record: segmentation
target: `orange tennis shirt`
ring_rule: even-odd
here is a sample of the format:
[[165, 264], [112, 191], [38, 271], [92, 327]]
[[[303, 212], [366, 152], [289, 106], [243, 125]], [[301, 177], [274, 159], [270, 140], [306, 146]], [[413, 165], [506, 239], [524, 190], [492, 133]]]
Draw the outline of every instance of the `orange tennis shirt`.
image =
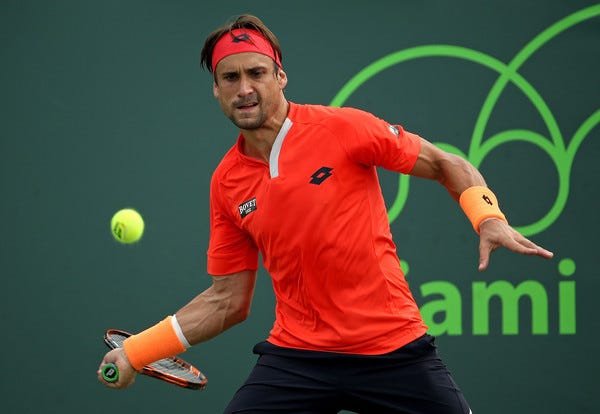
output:
[[424, 334], [427, 330], [400, 267], [375, 166], [407, 174], [415, 164], [420, 147], [419, 137], [361, 110], [290, 103], [288, 116], [273, 145], [269, 163], [245, 156], [242, 151], [243, 135], [227, 153], [212, 176], [210, 199], [210, 237], [207, 266], [209, 274], [216, 276], [257, 269], [260, 251], [264, 266], [271, 276], [276, 300], [276, 318], [268, 340], [275, 345], [293, 348], [359, 354], [381, 354], [393, 351]]

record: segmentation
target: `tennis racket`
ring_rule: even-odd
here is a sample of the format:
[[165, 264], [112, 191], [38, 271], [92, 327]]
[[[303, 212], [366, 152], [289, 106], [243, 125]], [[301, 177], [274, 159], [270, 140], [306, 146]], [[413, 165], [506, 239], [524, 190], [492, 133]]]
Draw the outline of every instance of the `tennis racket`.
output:
[[[208, 381], [201, 371], [187, 362], [175, 356], [165, 358], [147, 365], [142, 368], [141, 373], [167, 382], [185, 388], [199, 390], [204, 389]], [[104, 341], [110, 349], [121, 348], [124, 340], [132, 334], [121, 330], [113, 329], [108, 329], [104, 336]], [[102, 377], [108, 382], [116, 382], [119, 377], [118, 367], [115, 364], [109, 363], [102, 367]]]

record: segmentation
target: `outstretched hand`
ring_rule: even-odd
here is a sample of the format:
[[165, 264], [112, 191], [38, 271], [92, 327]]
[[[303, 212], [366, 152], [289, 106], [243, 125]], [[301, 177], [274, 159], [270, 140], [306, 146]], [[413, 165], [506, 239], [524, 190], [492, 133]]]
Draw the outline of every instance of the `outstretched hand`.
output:
[[480, 225], [479, 264], [478, 270], [483, 271], [488, 267], [490, 254], [499, 247], [504, 247], [514, 252], [526, 255], [534, 255], [549, 259], [553, 257], [553, 253], [537, 245], [523, 236], [507, 223], [498, 219], [492, 218], [483, 221]]

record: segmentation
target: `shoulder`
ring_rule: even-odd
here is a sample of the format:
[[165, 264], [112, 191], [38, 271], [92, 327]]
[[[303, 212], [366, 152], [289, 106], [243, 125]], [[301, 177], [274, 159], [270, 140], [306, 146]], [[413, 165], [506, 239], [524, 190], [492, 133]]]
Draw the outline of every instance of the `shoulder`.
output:
[[295, 123], [314, 124], [320, 124], [326, 127], [349, 127], [353, 125], [375, 119], [374, 115], [366, 111], [350, 107], [335, 107], [322, 105], [296, 104], [291, 103], [292, 107], [292, 111], [290, 115], [291, 120]]
[[213, 172], [211, 180], [211, 187], [215, 187], [219, 184], [224, 182], [229, 174], [236, 166], [239, 162], [239, 158], [237, 155], [237, 142], [228, 150], [219, 163]]

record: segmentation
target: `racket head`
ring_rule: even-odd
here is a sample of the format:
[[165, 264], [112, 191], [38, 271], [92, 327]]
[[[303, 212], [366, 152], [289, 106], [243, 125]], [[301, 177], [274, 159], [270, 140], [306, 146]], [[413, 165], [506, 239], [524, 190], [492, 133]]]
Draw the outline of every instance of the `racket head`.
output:
[[[186, 361], [175, 356], [171, 356], [154, 362], [143, 367], [141, 373], [173, 384], [182, 387], [190, 389], [200, 390], [205, 388], [208, 381], [201, 371]], [[125, 339], [132, 334], [122, 330], [114, 329], [110, 329], [105, 332], [104, 341], [108, 347], [112, 349], [121, 348]]]

